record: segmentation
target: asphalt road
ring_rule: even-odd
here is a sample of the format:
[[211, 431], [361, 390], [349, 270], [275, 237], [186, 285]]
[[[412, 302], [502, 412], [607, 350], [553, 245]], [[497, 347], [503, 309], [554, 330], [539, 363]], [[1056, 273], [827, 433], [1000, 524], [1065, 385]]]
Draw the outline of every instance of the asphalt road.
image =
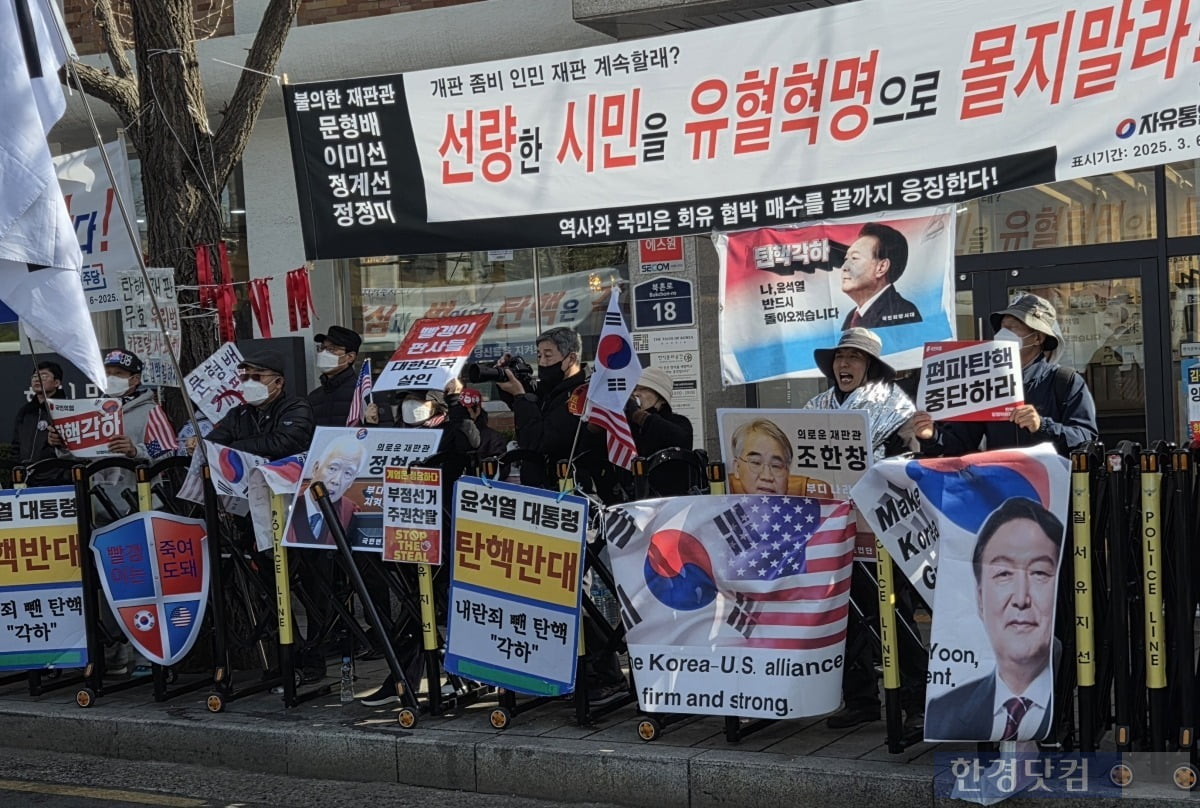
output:
[[[50, 808], [143, 808], [156, 805], [165, 808], [261, 808], [265, 806], [286, 806], [290, 808], [417, 808], [549, 808], [563, 804], [508, 796], [451, 791], [392, 784], [369, 784], [263, 775], [240, 771], [158, 763], [143, 763], [70, 754], [0, 748], [0, 806]], [[605, 803], [574, 804], [582, 808], [615, 808]]]

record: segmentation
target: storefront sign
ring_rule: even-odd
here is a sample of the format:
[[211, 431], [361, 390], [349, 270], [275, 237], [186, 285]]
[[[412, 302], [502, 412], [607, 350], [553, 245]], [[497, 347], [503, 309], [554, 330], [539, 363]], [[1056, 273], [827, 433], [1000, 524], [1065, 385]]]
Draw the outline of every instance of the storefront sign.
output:
[[638, 241], [639, 270], [641, 274], [650, 274], [682, 272], [685, 266], [683, 239], [678, 237], [667, 237], [669, 238], [643, 239]]
[[1200, 8], [1183, 0], [1132, 3], [1115, 0], [1014, 0], [1001, 6], [944, 2], [917, 4], [865, 0], [739, 24], [581, 49], [369, 78], [287, 85], [283, 90], [298, 184], [306, 255], [310, 260], [386, 254], [495, 249], [660, 238], [946, 204], [1012, 189], [1194, 158], [1200, 153], [1191, 69], [1197, 58], [1192, 35], [1200, 19]]

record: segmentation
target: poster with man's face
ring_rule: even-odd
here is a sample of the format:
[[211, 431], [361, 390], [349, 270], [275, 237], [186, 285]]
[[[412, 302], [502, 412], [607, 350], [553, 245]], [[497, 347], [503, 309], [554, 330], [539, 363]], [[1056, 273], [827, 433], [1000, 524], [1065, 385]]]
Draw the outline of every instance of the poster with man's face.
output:
[[336, 550], [336, 544], [330, 527], [309, 489], [313, 482], [321, 482], [325, 487], [337, 518], [354, 550], [382, 553], [383, 546], [383, 474], [386, 466], [406, 466], [436, 453], [443, 432], [436, 429], [372, 429], [348, 427], [317, 427], [288, 518], [283, 542], [285, 546]]
[[871, 463], [867, 414], [863, 411], [735, 409], [718, 409], [717, 414], [722, 459], [725, 463], [729, 492], [736, 494], [784, 494], [825, 499], [848, 499], [851, 486], [862, 476]]

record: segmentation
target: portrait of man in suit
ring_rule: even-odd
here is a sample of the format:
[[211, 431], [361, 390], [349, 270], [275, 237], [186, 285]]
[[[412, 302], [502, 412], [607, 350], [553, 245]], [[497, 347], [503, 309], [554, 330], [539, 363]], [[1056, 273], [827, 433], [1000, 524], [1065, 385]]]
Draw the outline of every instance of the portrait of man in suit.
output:
[[[319, 481], [324, 484], [335, 507], [342, 527], [347, 528], [353, 515], [360, 508], [354, 501], [344, 496], [357, 478], [365, 457], [365, 442], [352, 434], [345, 434], [337, 437], [327, 444], [313, 463], [310, 483]], [[313, 498], [310, 489], [306, 488], [295, 502], [287, 541], [288, 545], [334, 547], [335, 543], [331, 532]]]
[[995, 658], [995, 668], [984, 677], [962, 683], [930, 701], [926, 712], [925, 737], [929, 740], [1039, 740], [1049, 733], [1052, 715], [1053, 682], [1052, 671], [1053, 629], [1058, 569], [1064, 530], [1062, 522], [1038, 503], [1020, 496], [1005, 500], [984, 522], [978, 534], [972, 559], [978, 613]]
[[857, 327], [875, 329], [908, 323], [920, 323], [923, 318], [915, 306], [897, 291], [894, 284], [900, 279], [906, 269], [909, 252], [908, 242], [904, 235], [894, 228], [878, 222], [869, 222], [862, 226], [855, 241], [849, 247], [842, 265], [841, 290], [856, 304], [843, 321], [842, 331]]

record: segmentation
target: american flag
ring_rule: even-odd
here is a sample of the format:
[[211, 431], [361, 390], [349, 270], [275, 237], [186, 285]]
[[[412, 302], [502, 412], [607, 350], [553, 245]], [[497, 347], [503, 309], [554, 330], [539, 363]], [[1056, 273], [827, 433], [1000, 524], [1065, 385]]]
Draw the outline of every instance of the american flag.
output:
[[366, 358], [362, 364], [356, 384], [346, 422], [347, 426], [359, 426], [363, 416], [363, 400], [372, 393], [372, 383], [370, 359]]
[[792, 649], [824, 648], [844, 640], [856, 529], [848, 502], [824, 502], [807, 498], [761, 496], [745, 497], [713, 519], [713, 526], [726, 544], [716, 574], [732, 601], [726, 623], [745, 637], [749, 646]]
[[630, 429], [628, 421], [624, 413], [611, 411], [589, 400], [585, 419], [604, 428], [606, 432], [606, 445], [609, 462], [628, 470], [632, 469], [632, 462], [638, 453]]
[[[808, 651], [834, 647], [845, 638], [856, 527], [849, 503], [774, 495], [683, 497], [617, 506], [606, 515], [605, 528], [630, 644], [717, 646]], [[712, 598], [700, 597], [691, 604], [666, 602], [655, 590], [687, 599], [691, 594], [713, 589]], [[663, 567], [664, 559], [680, 565], [673, 575], [651, 582], [651, 566]]]
[[148, 416], [144, 435], [144, 442], [148, 453], [151, 458], [176, 450], [179, 445], [175, 433], [164, 411], [160, 405], [155, 405]]

